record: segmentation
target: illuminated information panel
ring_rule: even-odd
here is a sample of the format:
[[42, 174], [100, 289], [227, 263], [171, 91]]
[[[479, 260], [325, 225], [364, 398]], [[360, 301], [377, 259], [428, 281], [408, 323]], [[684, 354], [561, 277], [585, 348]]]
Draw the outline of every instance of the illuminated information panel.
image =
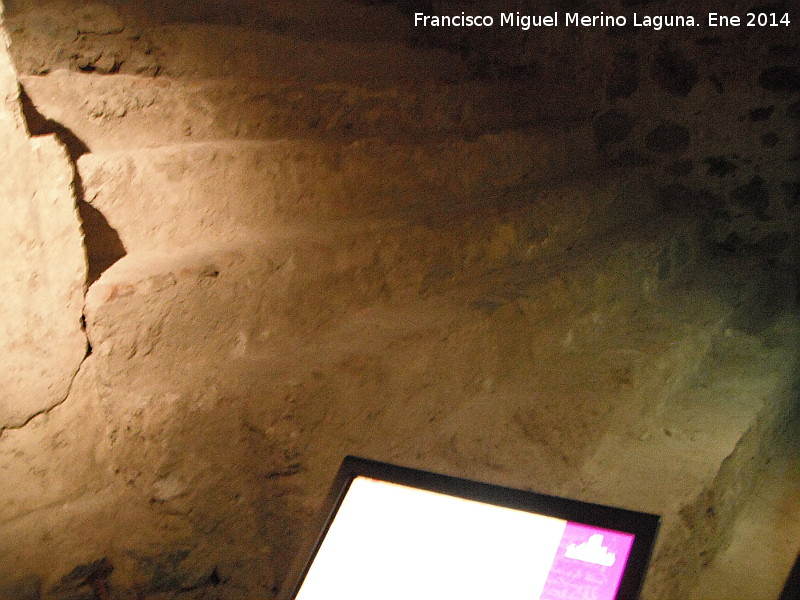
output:
[[485, 600], [489, 598], [507, 600], [611, 600], [637, 597], [658, 524], [657, 516], [551, 497], [348, 457], [344, 462], [331, 497], [326, 523], [310, 555], [282, 597], [294, 600], [408, 600]]

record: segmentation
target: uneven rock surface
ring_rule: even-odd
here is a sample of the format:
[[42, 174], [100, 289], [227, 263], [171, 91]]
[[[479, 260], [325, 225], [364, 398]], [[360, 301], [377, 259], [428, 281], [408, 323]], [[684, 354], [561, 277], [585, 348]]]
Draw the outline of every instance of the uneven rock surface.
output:
[[[551, 32], [534, 44], [532, 35], [468, 36], [442, 31], [422, 35], [410, 26], [407, 2], [120, 2], [12, 1], [5, 23], [23, 92], [8, 71], [9, 165], [25, 195], [0, 226], [30, 234], [3, 254], [2, 277], [52, 282], [50, 297], [23, 292], [1, 298], [19, 312], [3, 319], [11, 332], [20, 312], [29, 316], [2, 377], [25, 377], [50, 363], [32, 336], [73, 350], [64, 369], [6, 404], [19, 413], [0, 435], [0, 599], [273, 598], [343, 456], [348, 453], [664, 515], [662, 530], [643, 598], [684, 599], [728, 545], [741, 510], [796, 416], [800, 327], [797, 299], [798, 206], [794, 200], [797, 90], [789, 89], [797, 47], [752, 31], [735, 52], [733, 33], [640, 34], [624, 31]], [[432, 2], [428, 9], [464, 11], [465, 2]], [[59, 156], [44, 178], [42, 160]]]
[[0, 194], [3, 204], [3, 217], [0, 221], [0, 280], [4, 291], [0, 300], [0, 352], [3, 357], [3, 369], [0, 373], [0, 436], [5, 428], [21, 426], [37, 413], [48, 410], [66, 398], [73, 378], [86, 352], [86, 338], [81, 325], [83, 294], [86, 277], [86, 262], [79, 220], [72, 188], [73, 170], [64, 148], [55, 137], [31, 138], [23, 118], [16, 73], [8, 55], [6, 34], [0, 30], [0, 94], [2, 101], [0, 108]]

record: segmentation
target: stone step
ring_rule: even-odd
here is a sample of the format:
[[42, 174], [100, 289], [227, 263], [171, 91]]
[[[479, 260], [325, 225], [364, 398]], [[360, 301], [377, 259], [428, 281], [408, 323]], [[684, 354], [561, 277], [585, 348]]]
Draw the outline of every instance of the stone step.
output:
[[[444, 220], [413, 225], [407, 222], [340, 223], [279, 229], [255, 238], [197, 240], [191, 247], [130, 253], [108, 269], [88, 290], [84, 314], [93, 353], [113, 358], [122, 370], [130, 368], [128, 361], [135, 356], [159, 356], [166, 361], [187, 350], [222, 361], [234, 358], [268, 340], [312, 336], [342, 319], [346, 312], [382, 303], [391, 298], [409, 299], [423, 311], [425, 297], [455, 297], [455, 310], [474, 316], [476, 311], [490, 317], [517, 298], [536, 294], [528, 289], [541, 284], [562, 299], [573, 291], [580, 299], [588, 293], [612, 297], [623, 287], [633, 285], [633, 294], [648, 296], [689, 267], [696, 242], [697, 228], [680, 225], [653, 232], [642, 258], [635, 258], [633, 247], [614, 236], [615, 248], [601, 243], [604, 251], [637, 270], [629, 279], [613, 275], [603, 259], [577, 271], [573, 263], [602, 231], [576, 233], [576, 225], [566, 221], [540, 233], [535, 242], [525, 236], [525, 219], [533, 219], [534, 213], [522, 210], [501, 216], [476, 215], [472, 220]], [[562, 270], [577, 272], [586, 281], [555, 284]], [[579, 290], [582, 283], [592, 291]], [[509, 340], [509, 349], [519, 348]]]
[[[781, 282], [758, 263], [732, 270], [724, 261], [703, 267], [689, 260], [698, 240], [684, 224], [663, 222], [652, 228], [609, 233], [601, 243], [527, 264], [511, 257], [485, 266], [483, 277], [442, 277], [436, 285], [395, 287], [365, 283], [366, 271], [344, 255], [341, 232], [332, 232], [338, 259], [320, 261], [337, 273], [325, 281], [311, 256], [284, 259], [288, 240], [258, 249], [251, 244], [198, 248], [183, 255], [127, 256], [90, 289], [86, 310], [87, 330], [94, 347], [84, 387], [98, 397], [104, 415], [91, 460], [101, 462], [120, 487], [111, 495], [94, 494], [88, 520], [105, 513], [117, 515], [119, 530], [138, 533], [122, 540], [106, 540], [108, 531], [76, 516], [72, 526], [88, 533], [82, 553], [88, 563], [102, 556], [118, 567], [110, 582], [122, 588], [164, 566], [186, 585], [218, 570], [236, 589], [257, 590], [272, 567], [277, 581], [299, 543], [343, 453], [353, 453], [495, 482], [662, 512], [667, 536], [652, 566], [656, 574], [686, 552], [685, 542], [670, 535], [669, 523], [695, 519], [699, 493], [733, 462], [725, 453], [741, 439], [757, 439], [763, 431], [752, 424], [753, 405], [776, 394], [770, 375], [785, 375], [796, 330], [779, 305]], [[155, 557], [142, 532], [153, 530], [181, 550], [181, 565], [174, 565], [163, 545]], [[10, 507], [42, 504], [40, 489], [21, 489], [11, 494]], [[768, 312], [751, 310], [747, 300], [758, 289], [776, 300]], [[769, 358], [754, 359], [761, 339], [771, 348]], [[44, 544], [30, 564], [49, 564]], [[719, 497], [714, 514], [723, 514], [731, 497]], [[87, 424], [81, 402], [70, 419]], [[72, 404], [53, 414], [55, 431]], [[181, 535], [188, 529], [196, 536], [189, 549]], [[18, 566], [9, 554], [3, 563], [11, 570]], [[328, 306], [328, 318], [317, 318], [320, 306]], [[712, 366], [730, 358], [724, 371]], [[214, 469], [197, 470], [198, 459]], [[3, 528], [13, 533], [15, 520]]]
[[267, 23], [228, 24], [200, 18], [184, 22], [159, 23], [148, 15], [138, 19], [131, 11], [117, 11], [112, 7], [99, 3], [76, 9], [49, 3], [10, 10], [4, 22], [11, 39], [11, 50], [20, 74], [43, 74], [59, 69], [70, 69], [107, 74], [112, 73], [163, 75], [174, 77], [218, 77], [222, 76], [261, 77], [277, 80], [387, 82], [407, 79], [417, 81], [456, 81], [468, 75], [468, 68], [458, 54], [437, 49], [412, 47], [402, 42], [375, 36], [339, 35], [338, 39], [278, 32]]
[[[223, 499], [236, 497], [238, 471], [267, 473], [279, 501], [270, 518], [283, 532], [273, 564], [279, 571], [295, 550], [342, 455], [353, 453], [514, 486], [658, 512], [666, 517], [649, 598], [672, 598], [676, 557], [685, 557], [686, 538], [674, 530], [696, 527], [699, 543], [686, 568], [718, 541], [765, 452], [753, 445], [766, 438], [786, 398], [785, 383], [794, 364], [798, 325], [788, 310], [784, 276], [755, 261], [744, 270], [724, 258], [707, 265], [693, 258], [701, 235], [696, 225], [662, 220], [649, 227], [611, 231], [587, 244], [525, 260], [523, 252], [485, 252], [485, 260], [455, 267], [436, 252], [416, 255], [410, 248], [429, 247], [400, 223], [393, 238], [387, 226], [355, 236], [348, 230], [289, 232], [267, 244], [262, 239], [166, 254], [129, 255], [111, 268], [89, 290], [85, 314], [99, 390], [107, 406], [125, 406], [133, 432], [115, 437], [120, 469], [133, 479], [128, 492], [156, 499], [136, 527], [155, 527], [164, 518], [217, 523], [192, 560], [209, 571], [227, 559], [209, 549], [212, 537], [238, 531], [242, 549], [225, 547], [226, 555], [250, 556], [265, 543], [258, 532], [240, 530], [242, 516]], [[146, 450], [170, 444], [172, 434], [160, 428], [159, 411], [184, 402], [208, 415], [218, 410], [232, 444], [213, 474], [199, 474], [190, 462], [175, 461], [155, 472]], [[284, 457], [268, 465], [261, 454], [250, 455], [224, 415], [233, 400], [257, 439], [280, 441]], [[454, 241], [476, 238], [453, 224], [447, 229], [427, 233], [459, 257]], [[753, 310], [750, 300], [763, 293], [774, 299], [768, 310]], [[164, 485], [192, 480], [192, 490], [164, 495]], [[252, 567], [233, 571], [236, 584], [245, 587]], [[189, 428], [191, 410], [181, 432], [195, 457]], [[768, 357], [755, 358], [766, 346]]]
[[267, 3], [256, 0], [231, 2], [225, 0], [185, 2], [181, 0], [162, 1], [156, 6], [146, 2], [132, 2], [128, 0], [112, 0], [108, 3], [115, 7], [121, 14], [142, 22], [156, 22], [161, 24], [203, 22], [232, 25], [245, 23], [258, 26], [269, 31], [289, 33], [299, 38], [356, 41], [405, 41], [412, 38], [411, 18], [390, 3], [360, 2], [349, 0], [308, 0], [302, 3], [291, 0], [273, 0]]
[[595, 170], [589, 151], [591, 137], [586, 130], [562, 131], [532, 130], [483, 135], [471, 141], [401, 144], [373, 138], [345, 144], [308, 140], [234, 141], [174, 145], [149, 149], [85, 154], [78, 160], [77, 169], [82, 185], [82, 198], [106, 218], [128, 252], [188, 246], [203, 238], [235, 238], [242, 234], [257, 235], [282, 226], [343, 220], [402, 218], [412, 213], [416, 222], [446, 214], [481, 215], [500, 206], [527, 206], [539, 216], [538, 228], [549, 229], [562, 219], [599, 219], [602, 224], [613, 218], [613, 207], [624, 193], [621, 183], [561, 186], [556, 182], [571, 175], [585, 177]]
[[460, 83], [422, 82], [410, 87], [401, 82], [382, 85], [332, 82], [312, 83], [295, 80], [224, 78], [179, 80], [165, 77], [154, 78], [128, 75], [99, 75], [60, 70], [44, 76], [23, 76], [22, 84], [36, 112], [68, 129], [92, 152], [222, 139], [263, 139], [289, 137], [320, 137], [348, 140], [379, 135], [390, 138], [474, 138], [482, 133], [532, 126], [566, 105], [561, 99], [550, 98], [550, 103], [531, 98], [531, 90], [519, 83], [475, 81]]
[[[661, 514], [664, 521], [643, 598], [664, 600], [685, 597], [702, 567], [726, 544], [732, 524], [772, 455], [776, 439], [787, 425], [797, 393], [797, 349], [800, 338], [800, 317], [792, 306], [793, 284], [790, 277], [756, 261], [743, 270], [722, 260], [692, 270], [694, 281], [660, 293], [634, 308], [590, 299], [577, 293], [541, 319], [533, 320], [524, 312], [546, 288], [530, 289], [494, 322], [446, 336], [454, 343], [444, 352], [425, 351], [467, 380], [439, 382], [444, 372], [426, 373], [427, 358], [420, 358], [420, 371], [404, 379], [405, 387], [380, 408], [344, 402], [357, 379], [342, 377], [340, 410], [324, 414], [324, 425], [316, 430], [309, 454], [329, 461], [313, 477], [333, 476], [335, 457], [353, 453], [484, 479], [491, 473], [494, 482]], [[472, 353], [457, 344], [481, 348], [482, 363], [470, 364], [464, 358]], [[408, 425], [408, 404], [399, 401], [413, 393], [417, 424]], [[587, 314], [577, 316], [569, 302], [588, 302]], [[503, 378], [503, 354], [514, 367], [512, 377]], [[767, 315], [757, 308], [768, 293], [773, 307]], [[412, 365], [413, 349], [396, 361]], [[383, 372], [368, 359], [360, 359], [374, 372]], [[384, 381], [377, 395], [396, 388]], [[626, 296], [619, 287], [610, 296]], [[404, 313], [408, 320], [418, 311]], [[621, 268], [618, 261], [608, 272]]]
[[[746, 501], [744, 508], [733, 524], [731, 543], [704, 569], [690, 598], [696, 600], [711, 598], [718, 600], [738, 600], [744, 597], [754, 600], [773, 600], [780, 597], [798, 555], [798, 542], [800, 535], [800, 446], [797, 442], [800, 437], [800, 415], [794, 414], [794, 422], [776, 448], [776, 455], [760, 475], [756, 488]], [[758, 552], [753, 551], [754, 540], [758, 540]]]
[[233, 26], [247, 25], [271, 32], [289, 34], [300, 39], [320, 39], [339, 41], [381, 41], [404, 42], [413, 38], [411, 20], [408, 14], [387, 3], [361, 2], [346, 0], [310, 0], [300, 3], [289, 0], [272, 0], [268, 3], [259, 1], [195, 0], [190, 3], [179, 0], [163, 0], [156, 5], [142, 0], [108, 0], [100, 4], [90, 4], [79, 9], [57, 0], [15, 0], [6, 7], [6, 15], [18, 19], [24, 14], [26, 23], [41, 21], [56, 14], [61, 17], [62, 28], [72, 27], [85, 34], [113, 33], [123, 24], [130, 34], [146, 26], [204, 23]]
[[148, 29], [148, 34], [157, 41], [160, 55], [158, 74], [174, 77], [202, 77], [237, 76], [266, 77], [284, 80], [358, 82], [428, 81], [455, 81], [465, 79], [469, 74], [468, 67], [457, 54], [439, 49], [409, 47], [405, 44], [389, 41], [366, 42], [332, 41], [316, 39], [304, 40], [288, 35], [274, 33], [246, 26], [235, 26], [200, 24], [158, 26]]
[[[722, 258], [705, 265], [705, 294], [724, 298], [728, 310], [695, 339], [706, 351], [692, 355], [674, 381], [655, 381], [641, 390], [635, 403], [617, 417], [583, 467], [578, 478], [560, 490], [568, 495], [613, 504], [625, 503], [632, 508], [664, 515], [662, 529], [643, 597], [664, 600], [689, 595], [699, 574], [729, 542], [733, 524], [790, 426], [798, 389], [798, 343], [800, 339], [800, 317], [796, 309], [796, 283], [789, 271], [770, 267], [760, 258], [739, 266], [733, 275], [726, 273]], [[685, 315], [675, 317], [681, 328], [686, 326]], [[696, 312], [699, 305], [686, 312]]]

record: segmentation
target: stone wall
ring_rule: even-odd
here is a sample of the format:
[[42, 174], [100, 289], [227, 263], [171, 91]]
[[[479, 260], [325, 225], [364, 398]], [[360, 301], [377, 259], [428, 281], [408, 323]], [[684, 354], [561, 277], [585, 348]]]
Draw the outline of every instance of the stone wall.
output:
[[[273, 597], [343, 454], [353, 453], [518, 487], [661, 513], [666, 519], [647, 598], [685, 598], [697, 574], [725, 542], [724, 532], [753, 487], [796, 396], [797, 343], [797, 44], [781, 31], [648, 31], [603, 29], [469, 32], [414, 30], [408, 11], [499, 11], [501, 3], [327, 0], [256, 2], [9, 0], [6, 24], [23, 94], [3, 46], [2, 165], [0, 263], [2, 320], [0, 402], [0, 600], [73, 600]], [[682, 2], [519, 2], [515, 11], [701, 11]]]
[[793, 264], [800, 262], [798, 234], [800, 222], [800, 183], [796, 174], [800, 151], [800, 52], [796, 38], [797, 23], [776, 27], [708, 27], [651, 29], [633, 26], [633, 14], [644, 15], [695, 15], [703, 20], [710, 11], [742, 16], [751, 11], [798, 17], [798, 3], [790, 0], [769, 3], [741, 0], [726, 3], [669, 1], [544, 2], [528, 1], [514, 3], [446, 1], [399, 3], [407, 11], [421, 11], [431, 14], [494, 14], [517, 12], [522, 15], [547, 15], [557, 11], [627, 16], [626, 27], [500, 29], [427, 28], [415, 31], [420, 43], [462, 51], [477, 75], [494, 80], [511, 74], [526, 81], [530, 100], [543, 106], [542, 118], [564, 118], [553, 107], [570, 107], [571, 117], [592, 119], [597, 148], [608, 169], [625, 169], [651, 180], [664, 207], [676, 212], [701, 211], [713, 223], [712, 240], [729, 251], [752, 247]]
[[72, 187], [73, 170], [64, 147], [54, 137], [30, 138], [23, 116], [17, 76], [7, 51], [8, 41], [0, 22], [0, 171], [0, 194], [3, 216], [0, 222], [0, 280], [4, 292], [0, 300], [0, 352], [4, 358], [0, 380], [0, 436], [5, 428], [21, 426], [38, 413], [48, 410], [66, 398], [73, 378], [86, 353], [87, 342], [82, 327], [82, 309], [86, 272], [86, 262], [79, 219]]

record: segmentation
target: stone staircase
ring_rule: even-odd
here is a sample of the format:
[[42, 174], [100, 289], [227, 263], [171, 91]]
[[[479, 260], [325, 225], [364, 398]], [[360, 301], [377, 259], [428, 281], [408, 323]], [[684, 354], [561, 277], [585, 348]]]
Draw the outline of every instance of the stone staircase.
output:
[[0, 541], [0, 576], [13, 599], [35, 588], [43, 598], [102, 597], [98, 581], [122, 598], [198, 597], [212, 588], [223, 598], [273, 596], [343, 454], [353, 453], [500, 483], [659, 513], [665, 519], [645, 598], [684, 598], [705, 564], [727, 543], [726, 532], [766, 462], [796, 397], [797, 324], [792, 276], [757, 256], [745, 259], [711, 253], [701, 217], [663, 213], [647, 182], [625, 171], [602, 170], [594, 130], [581, 117], [586, 98], [558, 98], [514, 82], [474, 79], [459, 54], [416, 46], [401, 14], [390, 6], [346, 2], [272, 3], [266, 10], [243, 2], [239, 13], [225, 13], [215, 2], [189, 9], [165, 5], [152, 15], [114, 2], [65, 13], [58, 5], [28, 6], [7, 18], [33, 133], [58, 132], [72, 154], [90, 264], [84, 317], [91, 350], [70, 400], [29, 429], [0, 439], [2, 465], [24, 438], [53, 445], [70, 430], [68, 448], [81, 446], [81, 434], [95, 440], [91, 456], [74, 462], [62, 448], [60, 462], [25, 456], [18, 486], [0, 517], [3, 539], [46, 539], [7, 550]]

